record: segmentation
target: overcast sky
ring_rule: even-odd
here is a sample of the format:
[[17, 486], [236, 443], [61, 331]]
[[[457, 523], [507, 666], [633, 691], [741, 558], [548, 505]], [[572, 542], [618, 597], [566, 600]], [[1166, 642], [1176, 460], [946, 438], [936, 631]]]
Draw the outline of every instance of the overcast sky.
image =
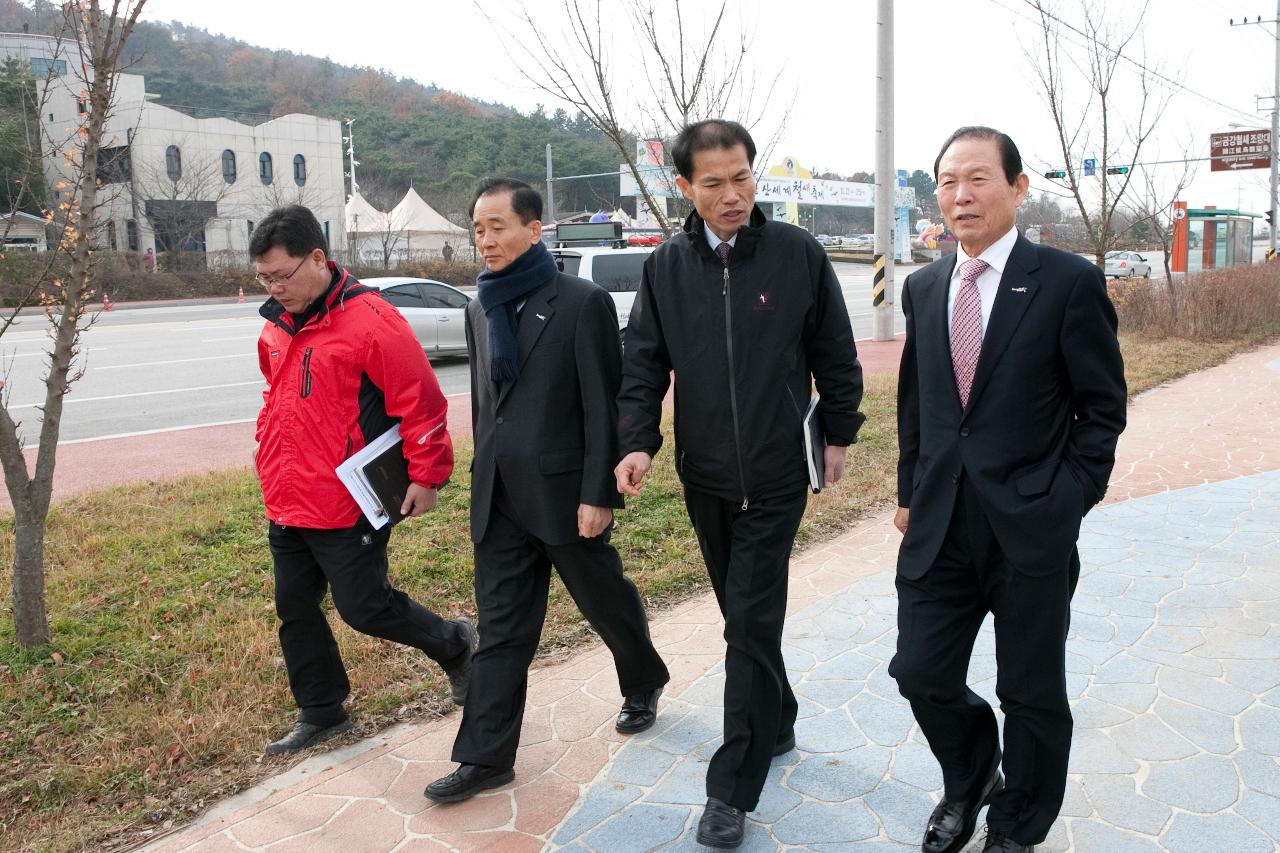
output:
[[[509, 0], [408, 3], [397, 0], [310, 0], [150, 0], [145, 17], [154, 20], [175, 20], [262, 46], [331, 58], [338, 63], [386, 69], [394, 74], [526, 110], [538, 105], [559, 106], [523, 80], [485, 14], [518, 30]], [[1053, 190], [1052, 184], [1034, 173], [1061, 166], [1061, 156], [1034, 69], [1024, 52], [1035, 45], [1034, 11], [1025, 0], [899, 0], [895, 5], [896, 167], [930, 171], [939, 145], [954, 128], [966, 124], [988, 124], [1008, 132], [1021, 147], [1034, 189]], [[791, 156], [802, 165], [846, 174], [875, 168], [876, 11], [875, 0], [731, 0], [732, 24], [754, 32], [753, 59], [764, 76], [783, 72], [783, 101], [793, 101], [791, 117], [771, 160]], [[1157, 0], [1151, 3], [1141, 37], [1126, 54], [1180, 82], [1184, 88], [1160, 87], [1173, 98], [1141, 161], [1180, 159], [1189, 143], [1191, 157], [1208, 157], [1209, 133], [1229, 130], [1232, 123], [1251, 128], [1269, 127], [1269, 113], [1258, 114], [1254, 96], [1270, 96], [1274, 87], [1275, 25], [1230, 27], [1227, 19], [1245, 14], [1267, 18], [1270, 0]], [[1208, 204], [1260, 211], [1267, 207], [1267, 170], [1211, 174], [1206, 161], [1186, 198], [1194, 208]], [[612, 26], [619, 91], [625, 94], [637, 85], [626, 78], [640, 73], [626, 55], [635, 39], [625, 22]], [[1136, 108], [1137, 71], [1126, 62], [1115, 79], [1116, 114], [1127, 121]], [[548, 29], [557, 29], [563, 0], [528, 0], [528, 5]], [[1108, 0], [1106, 15], [1130, 16], [1143, 5], [1137, 0]], [[708, 0], [682, 0], [686, 15], [696, 20], [719, 4]], [[1061, 17], [1077, 25], [1084, 18], [1077, 0], [1061, 0]], [[1150, 166], [1161, 180], [1173, 180], [1175, 166]], [[761, 122], [756, 135], [767, 135], [778, 122], [776, 113]], [[1076, 160], [1100, 155], [1097, 150], [1071, 152]], [[1069, 35], [1063, 50], [1081, 54]], [[618, 0], [605, 0], [605, 9], [619, 7]]]

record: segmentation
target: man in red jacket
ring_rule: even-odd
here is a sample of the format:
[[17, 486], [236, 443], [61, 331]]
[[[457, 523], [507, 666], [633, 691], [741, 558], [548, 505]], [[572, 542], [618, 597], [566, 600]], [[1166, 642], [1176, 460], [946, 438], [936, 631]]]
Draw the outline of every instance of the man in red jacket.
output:
[[259, 311], [267, 321], [258, 343], [259, 364], [268, 384], [257, 424], [255, 460], [270, 523], [269, 542], [274, 562], [275, 600], [282, 650], [299, 716], [291, 732], [266, 746], [268, 755], [296, 751], [352, 728], [342, 704], [350, 692], [344, 666], [321, 604], [327, 587], [344, 622], [363, 633], [418, 648], [446, 670], [455, 704], [465, 700], [477, 635], [470, 619], [444, 620], [391, 586], [387, 578], [387, 544], [391, 525], [373, 529], [334, 471], [346, 459], [398, 423], [411, 482], [400, 513], [415, 517], [433, 508], [453, 466], [452, 445], [445, 426], [447, 405], [426, 357], [406, 321], [395, 308], [328, 259], [324, 233], [310, 209], [296, 205], [273, 210], [255, 229], [249, 247], [261, 283], [270, 296]]

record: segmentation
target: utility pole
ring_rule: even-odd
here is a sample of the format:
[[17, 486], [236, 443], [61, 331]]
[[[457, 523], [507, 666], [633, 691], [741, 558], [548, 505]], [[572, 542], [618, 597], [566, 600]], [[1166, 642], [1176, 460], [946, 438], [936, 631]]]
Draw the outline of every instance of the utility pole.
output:
[[873, 275], [874, 339], [878, 341], [892, 340], [894, 336], [894, 260], [892, 230], [896, 185], [893, 150], [893, 0], [878, 0], [876, 117], [877, 123], [876, 148], [876, 180]]
[[347, 143], [347, 154], [349, 159], [351, 194], [353, 197], [358, 191], [358, 184], [356, 178], [356, 167], [359, 163], [355, 158], [353, 132], [352, 128], [355, 118], [346, 121], [347, 129], [347, 135], [345, 139]]
[[548, 223], [554, 224], [556, 220], [555, 213], [555, 206], [552, 149], [552, 145], [549, 142], [546, 146], [546, 166], [547, 208], [546, 215]]
[[1270, 248], [1274, 254], [1277, 247], [1277, 222], [1280, 218], [1278, 207], [1277, 186], [1280, 169], [1280, 147], [1277, 143], [1280, 139], [1280, 0], [1277, 0], [1276, 18], [1264, 22], [1259, 15], [1252, 22], [1245, 18], [1239, 23], [1229, 19], [1230, 26], [1275, 24], [1275, 65], [1274, 74], [1275, 80], [1272, 96], [1271, 127], [1270, 180], [1269, 184], [1270, 238]]

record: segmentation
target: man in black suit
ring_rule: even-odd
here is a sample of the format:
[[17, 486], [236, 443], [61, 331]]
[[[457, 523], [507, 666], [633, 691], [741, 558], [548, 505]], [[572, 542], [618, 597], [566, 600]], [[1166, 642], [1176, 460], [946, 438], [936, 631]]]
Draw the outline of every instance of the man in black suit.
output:
[[[1100, 270], [1079, 256], [1030, 243], [1014, 229], [1015, 213], [1029, 186], [1017, 148], [1008, 136], [985, 127], [965, 127], [947, 139], [935, 164], [939, 204], [958, 245], [957, 253], [907, 277], [902, 295], [907, 331], [899, 378], [899, 506], [894, 523], [904, 535], [898, 560], [899, 640], [890, 669], [942, 768], [945, 791], [924, 832], [923, 853], [954, 853], [973, 835], [979, 810], [988, 803], [986, 851], [1030, 851], [1046, 837], [1063, 800], [1072, 727], [1065, 680], [1065, 643], [1079, 564], [1076, 542], [1082, 517], [1104, 495], [1126, 414], [1126, 388], [1113, 311]], [[1003, 759], [994, 711], [966, 683], [969, 656], [986, 613], [994, 614], [998, 669], [996, 690], [1005, 717]]]
[[490, 179], [481, 184], [471, 208], [477, 244], [486, 266], [466, 315], [475, 447], [472, 475], [471, 535], [475, 546], [475, 588], [482, 637], [472, 665], [471, 684], [452, 756], [459, 768], [428, 786], [424, 795], [436, 802], [456, 802], [511, 781], [524, 707], [528, 673], [545, 617], [550, 571], [553, 564], [581, 611], [613, 653], [624, 703], [614, 728], [626, 735], [647, 729], [655, 721], [658, 698], [670, 675], [651, 641], [642, 602], [609, 541], [614, 509], [622, 506], [611, 474], [618, 457], [615, 398], [620, 384], [621, 354], [615, 309], [608, 293], [596, 284], [561, 273], [542, 241], [542, 199], [529, 185], [510, 179]]

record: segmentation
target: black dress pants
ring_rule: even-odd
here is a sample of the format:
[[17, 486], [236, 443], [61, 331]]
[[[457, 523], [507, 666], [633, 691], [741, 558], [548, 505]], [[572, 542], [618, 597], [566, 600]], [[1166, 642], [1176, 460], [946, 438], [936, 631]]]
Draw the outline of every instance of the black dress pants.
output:
[[480, 646], [473, 660], [470, 687], [451, 757], [454, 762], [504, 767], [514, 765], [525, 705], [529, 670], [545, 620], [551, 568], [555, 567], [576, 605], [613, 655], [622, 697], [659, 688], [669, 682], [670, 674], [650, 638], [647, 616], [637, 589], [625, 575], [619, 554], [609, 542], [610, 531], [597, 537], [559, 545], [548, 544], [532, 536], [516, 520], [509, 502], [499, 483], [484, 540], [475, 545], [475, 591], [480, 624]]
[[291, 687], [302, 721], [326, 727], [343, 721], [347, 716], [342, 704], [349, 693], [349, 682], [333, 635], [321, 605], [328, 588], [340, 617], [355, 631], [417, 648], [444, 667], [461, 658], [467, 644], [456, 624], [438, 616], [390, 585], [387, 576], [387, 545], [391, 527], [375, 531], [364, 521], [348, 529], [317, 529], [269, 525], [269, 543], [274, 563], [276, 613], [280, 620], [279, 637]]
[[781, 642], [787, 603], [789, 558], [807, 499], [807, 492], [753, 502], [744, 511], [740, 502], [730, 501], [685, 485], [685, 502], [725, 623], [724, 741], [709, 763], [706, 786], [707, 794], [749, 812], [756, 807], [777, 744], [791, 735], [799, 708], [785, 671]]
[[1042, 843], [1059, 812], [1063, 800], [1073, 723], [1066, 692], [1065, 643], [1070, 617], [1070, 603], [1080, 571], [1076, 550], [1063, 556], [1061, 566], [1036, 566], [1034, 575], [1011, 566], [1001, 550], [968, 477], [964, 477], [938, 558], [923, 577], [913, 581], [897, 576], [899, 645], [889, 668], [941, 766], [948, 801], [972, 800], [1002, 757], [994, 710], [967, 685], [968, 665], [977, 634], [988, 611], [994, 615], [997, 669], [996, 692], [1005, 717], [1003, 763], [1006, 785], [988, 810], [987, 825], [1023, 844]]

